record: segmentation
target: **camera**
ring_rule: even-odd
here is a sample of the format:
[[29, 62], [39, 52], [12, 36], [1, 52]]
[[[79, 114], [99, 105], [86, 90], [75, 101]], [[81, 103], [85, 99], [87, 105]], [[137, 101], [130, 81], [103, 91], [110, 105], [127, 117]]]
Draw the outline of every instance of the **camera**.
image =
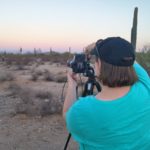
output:
[[81, 53], [79, 54], [75, 54], [72, 60], [71, 61], [67, 61], [68, 68], [69, 67], [73, 69], [71, 70], [75, 73], [83, 73], [84, 76], [89, 77], [94, 77], [94, 70], [90, 65], [90, 59], [89, 55], [83, 54], [85, 53]]

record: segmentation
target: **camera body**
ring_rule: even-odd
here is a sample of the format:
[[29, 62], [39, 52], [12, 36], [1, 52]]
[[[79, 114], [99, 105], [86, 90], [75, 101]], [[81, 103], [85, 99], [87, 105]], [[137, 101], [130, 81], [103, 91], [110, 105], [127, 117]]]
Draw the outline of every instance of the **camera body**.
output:
[[89, 77], [93, 77], [94, 75], [94, 70], [90, 65], [90, 59], [89, 55], [83, 54], [85, 53], [81, 53], [79, 54], [75, 54], [73, 59], [71, 61], [67, 61], [68, 68], [69, 67], [73, 69], [71, 70], [75, 73], [83, 73], [83, 75]]

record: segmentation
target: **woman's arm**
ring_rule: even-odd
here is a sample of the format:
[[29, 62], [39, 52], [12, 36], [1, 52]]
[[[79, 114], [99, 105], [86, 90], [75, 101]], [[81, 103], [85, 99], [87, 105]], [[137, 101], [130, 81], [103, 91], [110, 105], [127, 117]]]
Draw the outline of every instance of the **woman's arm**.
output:
[[144, 68], [142, 66], [136, 62], [135, 62], [133, 66], [138, 77], [139, 81], [149, 84], [147, 83], [150, 83], [150, 78], [148, 74]]
[[64, 103], [63, 108], [63, 116], [65, 119], [65, 115], [67, 111], [72, 105], [76, 100], [77, 96], [76, 98], [76, 86], [77, 88], [76, 78], [75, 74], [68, 73], [67, 77], [68, 79], [68, 87]]
[[148, 74], [144, 68], [136, 62], [135, 62], [133, 66], [138, 77], [139, 82], [142, 82], [150, 91], [150, 78]]

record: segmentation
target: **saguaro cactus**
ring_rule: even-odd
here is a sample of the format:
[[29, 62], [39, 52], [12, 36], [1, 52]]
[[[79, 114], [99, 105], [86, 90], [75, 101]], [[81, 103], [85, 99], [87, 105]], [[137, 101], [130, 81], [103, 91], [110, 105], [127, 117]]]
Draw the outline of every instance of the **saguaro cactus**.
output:
[[133, 21], [133, 25], [131, 29], [131, 42], [134, 48], [135, 51], [136, 49], [136, 45], [137, 33], [137, 29], [138, 15], [138, 7], [135, 7], [134, 12]]
[[71, 47], [69, 47], [69, 52], [71, 55]]
[[50, 46], [50, 56], [52, 53], [52, 48]]
[[21, 55], [23, 50], [22, 48], [22, 46], [19, 50], [20, 52]]

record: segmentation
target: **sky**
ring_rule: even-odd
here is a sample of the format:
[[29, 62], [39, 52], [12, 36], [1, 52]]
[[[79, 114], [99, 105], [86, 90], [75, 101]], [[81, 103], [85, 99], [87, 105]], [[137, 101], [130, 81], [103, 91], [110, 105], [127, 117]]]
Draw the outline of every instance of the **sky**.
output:
[[39, 49], [39, 48], [43, 51], [49, 51], [50, 48], [56, 51], [68, 51], [69, 46], [73, 52], [79, 52], [83, 50], [83, 48], [99, 39], [103, 39], [112, 36], [119, 36], [124, 38], [129, 41], [130, 41], [131, 28], [132, 26], [134, 7], [138, 7], [138, 20], [137, 43], [137, 49], [141, 48], [145, 45], [150, 44], [150, 21], [149, 17], [150, 13], [150, 0], [0, 0], [0, 51], [15, 51], [22, 47], [24, 51], [33, 51], [34, 48]]

